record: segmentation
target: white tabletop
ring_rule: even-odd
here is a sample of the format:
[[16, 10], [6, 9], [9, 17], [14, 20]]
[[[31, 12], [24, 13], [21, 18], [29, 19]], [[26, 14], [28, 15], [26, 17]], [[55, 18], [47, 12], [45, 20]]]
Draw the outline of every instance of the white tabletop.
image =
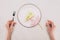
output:
[[[0, 40], [5, 40], [6, 38], [6, 33], [7, 31], [5, 25], [7, 21], [12, 19], [12, 15], [13, 11], [16, 11], [17, 12], [20, 6], [27, 3], [32, 3], [38, 6], [41, 10], [42, 14], [42, 18], [40, 24], [42, 26], [42, 30], [38, 25], [36, 27], [32, 28], [26, 28], [19, 24], [17, 20], [17, 16], [15, 16], [15, 20], [17, 23], [14, 30], [12, 37], [12, 40], [49, 40], [49, 37], [47, 33], [45, 24], [47, 20], [48, 19], [52, 20], [55, 24], [56, 25], [56, 29], [54, 33], [56, 40], [60, 40], [60, 17], [59, 19], [60, 15], [60, 0], [0, 0]], [[17, 13], [16, 12], [16, 14], [17, 14]]]

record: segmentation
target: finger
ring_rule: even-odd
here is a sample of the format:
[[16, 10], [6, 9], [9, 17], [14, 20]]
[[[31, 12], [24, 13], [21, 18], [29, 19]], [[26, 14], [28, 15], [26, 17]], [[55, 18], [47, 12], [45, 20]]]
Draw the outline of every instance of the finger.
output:
[[[12, 20], [10, 20], [9, 23], [9, 27], [15, 24], [16, 23]], [[13, 23], [13, 24], [12, 25], [12, 23]]]
[[15, 26], [16, 22], [12, 22], [12, 26]]
[[48, 24], [48, 21], [46, 24], [47, 30], [51, 29], [50, 28]]
[[9, 20], [6, 24], [6, 27], [9, 28], [10, 21]]
[[48, 19], [49, 24], [52, 24], [50, 26], [53, 28], [55, 26], [53, 22], [49, 20]]
[[51, 20], [48, 20], [49, 23], [54, 24]]
[[15, 22], [12, 22], [10, 28], [12, 30], [14, 30]]
[[9, 26], [7, 22], [6, 27], [8, 30], [9, 28]]
[[50, 23], [46, 22], [46, 27], [49, 28], [50, 28], [49, 24]]
[[14, 22], [12, 22], [11, 25], [11, 27], [14, 27], [16, 23]]

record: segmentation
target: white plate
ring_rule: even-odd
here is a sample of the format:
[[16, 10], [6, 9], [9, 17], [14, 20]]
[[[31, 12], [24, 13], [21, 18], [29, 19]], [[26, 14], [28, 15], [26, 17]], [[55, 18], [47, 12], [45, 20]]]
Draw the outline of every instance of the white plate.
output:
[[33, 4], [25, 4], [21, 6], [18, 11], [17, 16], [18, 22], [25, 27], [30, 28], [35, 26], [38, 25], [41, 19], [41, 15], [42, 17], [40, 9], [35, 5]]

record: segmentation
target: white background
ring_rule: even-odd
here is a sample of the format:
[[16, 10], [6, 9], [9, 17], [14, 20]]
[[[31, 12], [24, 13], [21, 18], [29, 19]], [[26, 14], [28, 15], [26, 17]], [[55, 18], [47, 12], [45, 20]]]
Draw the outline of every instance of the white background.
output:
[[0, 0], [0, 40], [6, 40], [7, 32], [5, 25], [7, 21], [12, 19], [12, 15], [13, 11], [16, 11], [16, 15], [19, 8], [22, 4], [28, 3], [32, 3], [36, 5], [41, 9], [42, 15], [42, 19], [40, 23], [40, 25], [41, 25], [43, 29], [42, 29], [37, 25], [36, 27], [32, 28], [26, 28], [20, 25], [17, 20], [17, 18], [15, 15], [15, 20], [17, 23], [14, 30], [12, 37], [12, 40], [49, 40], [49, 37], [47, 33], [45, 24], [47, 20], [48, 19], [52, 20], [55, 24], [56, 25], [56, 29], [54, 33], [55, 37], [56, 40], [60, 40], [60, 24], [59, 26], [60, 22], [60, 17], [59, 19], [60, 15], [60, 0]]

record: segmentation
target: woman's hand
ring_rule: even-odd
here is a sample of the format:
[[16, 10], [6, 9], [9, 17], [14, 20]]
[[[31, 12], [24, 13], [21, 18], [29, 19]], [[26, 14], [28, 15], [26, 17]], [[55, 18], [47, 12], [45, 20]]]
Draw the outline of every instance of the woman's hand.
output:
[[46, 22], [46, 25], [48, 33], [53, 33], [53, 32], [55, 28], [55, 26], [53, 22], [49, 20]]
[[12, 20], [11, 20], [7, 22], [6, 27], [8, 32], [11, 33], [13, 32], [15, 24], [17, 24]]
[[53, 32], [54, 32], [55, 26], [53, 22], [49, 20], [46, 22], [47, 31], [49, 35], [50, 39], [51, 40], [55, 40]]
[[7, 39], [5, 40], [11, 40], [12, 33], [14, 29], [14, 27], [16, 23], [12, 20], [8, 21], [6, 25], [7, 31]]

